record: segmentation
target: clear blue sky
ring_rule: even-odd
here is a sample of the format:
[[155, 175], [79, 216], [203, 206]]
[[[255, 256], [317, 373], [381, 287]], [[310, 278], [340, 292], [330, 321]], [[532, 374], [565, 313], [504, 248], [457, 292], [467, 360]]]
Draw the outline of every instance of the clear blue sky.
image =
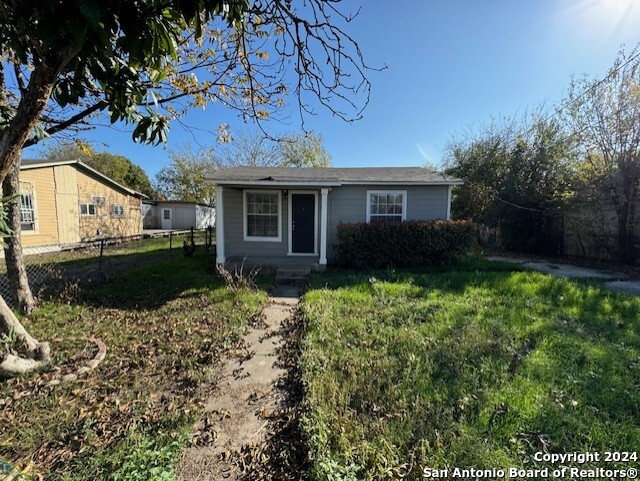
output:
[[[497, 116], [515, 115], [543, 103], [552, 106], [561, 102], [572, 74], [604, 77], [622, 43], [630, 50], [640, 41], [640, 0], [400, 0], [393, 2], [378, 0], [360, 1], [346, 0], [344, 6], [363, 6], [360, 16], [349, 27], [349, 32], [359, 43], [370, 66], [389, 65], [384, 72], [370, 72], [369, 78], [373, 85], [370, 103], [362, 119], [349, 125], [325, 112], [307, 120], [307, 127], [324, 136], [327, 150], [333, 156], [334, 166], [406, 166], [423, 164], [426, 157], [434, 164], [440, 163], [445, 146], [454, 135]], [[168, 151], [187, 144], [215, 145], [215, 139], [209, 134], [197, 131], [190, 133], [174, 124], [167, 148], [133, 144], [129, 131], [100, 128], [84, 135], [97, 148], [126, 156], [146, 170], [152, 180], [157, 171], [168, 162]], [[185, 122], [214, 130], [220, 122], [230, 123], [232, 129], [243, 128], [243, 122], [219, 106], [189, 115]], [[299, 126], [293, 113], [290, 126], [273, 125], [274, 131], [297, 131]], [[37, 149], [24, 152], [29, 156], [37, 155]]]

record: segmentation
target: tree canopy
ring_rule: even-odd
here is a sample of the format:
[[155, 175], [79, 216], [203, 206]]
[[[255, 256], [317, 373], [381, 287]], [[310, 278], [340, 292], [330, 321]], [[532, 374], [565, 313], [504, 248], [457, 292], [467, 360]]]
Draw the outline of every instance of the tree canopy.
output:
[[64, 143], [52, 148], [45, 152], [45, 158], [52, 160], [61, 160], [78, 159], [118, 182], [142, 193], [151, 198], [155, 197], [155, 193], [146, 172], [140, 167], [124, 156], [113, 154], [106, 151], [98, 152], [86, 144], [70, 143]]
[[188, 148], [184, 148], [180, 151], [170, 153], [171, 161], [170, 165], [163, 167], [156, 175], [155, 186], [159, 197], [170, 200], [177, 200], [195, 202], [214, 205], [215, 201], [215, 189], [213, 184], [205, 181], [205, 177], [219, 168], [219, 162], [208, 152], [196, 152]]
[[501, 228], [503, 247], [518, 251], [556, 254], [560, 248], [560, 222], [573, 171], [571, 144], [567, 139], [561, 124], [539, 115], [531, 115], [519, 120], [507, 119], [501, 124], [494, 123], [483, 127], [474, 137], [455, 140], [448, 146], [447, 173], [465, 179], [465, 185], [457, 190], [453, 199], [452, 209], [455, 216], [470, 219], [489, 226]]
[[237, 132], [226, 142], [220, 145], [215, 154], [221, 167], [244, 166], [283, 167], [327, 167], [331, 165], [331, 155], [325, 150], [323, 137], [312, 132], [292, 133], [286, 134], [277, 140], [267, 137], [259, 130]]
[[170, 121], [179, 119], [190, 107], [203, 108], [214, 102], [235, 110], [244, 118], [262, 120], [276, 114], [285, 104], [288, 95], [294, 94], [301, 113], [313, 111], [309, 94], [339, 117], [349, 120], [358, 118], [368, 99], [370, 85], [364, 73], [366, 69], [359, 46], [342, 28], [354, 17], [342, 11], [334, 0], [311, 0], [307, 2], [231, 0], [166, 1], [92, 0], [12, 0], [0, 4], [0, 48], [3, 60], [0, 65], [0, 181], [9, 169], [2, 162], [11, 145], [19, 148], [37, 143], [43, 136], [90, 126], [95, 115], [106, 113], [110, 122], [123, 121], [132, 124], [133, 136], [136, 141], [157, 143], [165, 141]]

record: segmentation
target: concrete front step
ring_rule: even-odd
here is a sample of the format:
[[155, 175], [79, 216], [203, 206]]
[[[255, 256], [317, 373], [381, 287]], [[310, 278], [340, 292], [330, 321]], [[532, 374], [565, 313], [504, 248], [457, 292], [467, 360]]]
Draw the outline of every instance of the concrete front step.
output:
[[279, 267], [276, 271], [276, 281], [303, 281], [308, 279], [310, 275], [310, 268], [301, 268]]

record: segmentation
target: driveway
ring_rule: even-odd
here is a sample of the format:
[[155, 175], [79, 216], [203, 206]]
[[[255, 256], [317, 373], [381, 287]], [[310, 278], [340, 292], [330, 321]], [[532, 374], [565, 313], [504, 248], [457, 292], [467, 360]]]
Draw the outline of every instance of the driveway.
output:
[[524, 268], [537, 271], [555, 276], [576, 279], [588, 279], [601, 281], [605, 287], [611, 290], [626, 292], [633, 295], [640, 296], [640, 280], [636, 279], [630, 279], [628, 275], [624, 273], [612, 270], [591, 268], [582, 267], [569, 264], [556, 263], [530, 259], [499, 256], [487, 256], [486, 260], [517, 264]]

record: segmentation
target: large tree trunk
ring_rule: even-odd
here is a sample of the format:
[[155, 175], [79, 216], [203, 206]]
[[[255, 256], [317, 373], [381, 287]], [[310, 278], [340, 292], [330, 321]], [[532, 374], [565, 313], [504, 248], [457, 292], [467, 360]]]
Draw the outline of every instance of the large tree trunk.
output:
[[[37, 124], [50, 96], [60, 68], [65, 60], [60, 58], [57, 65], [51, 64], [44, 61], [36, 65], [30, 76], [28, 85], [19, 103], [14, 116], [0, 135], [0, 182], [4, 183], [6, 176], [20, 166], [21, 152], [26, 140], [31, 136], [34, 128]], [[3, 377], [11, 377], [38, 367], [50, 359], [48, 343], [40, 343], [29, 335], [2, 298], [0, 296], [0, 335], [4, 334], [16, 341], [15, 349], [24, 357], [20, 358], [8, 352], [0, 351], [0, 371]]]
[[39, 342], [29, 334], [16, 317], [0, 295], [0, 333], [4, 333], [10, 336], [14, 342], [13, 347], [20, 355], [20, 357], [8, 352], [4, 352], [0, 351], [0, 378], [13, 377], [39, 367], [50, 361], [50, 349], [48, 343], [44, 342]]
[[[7, 205], [7, 218], [9, 227], [13, 230], [13, 235], [6, 239], [7, 247], [4, 249], [7, 271], [14, 308], [18, 309], [21, 313], [26, 315], [31, 313], [35, 307], [35, 301], [30, 287], [22, 253], [20, 203], [18, 200]], [[3, 196], [8, 197], [19, 193], [19, 163], [13, 170], [8, 173], [2, 185], [3, 191]]]

